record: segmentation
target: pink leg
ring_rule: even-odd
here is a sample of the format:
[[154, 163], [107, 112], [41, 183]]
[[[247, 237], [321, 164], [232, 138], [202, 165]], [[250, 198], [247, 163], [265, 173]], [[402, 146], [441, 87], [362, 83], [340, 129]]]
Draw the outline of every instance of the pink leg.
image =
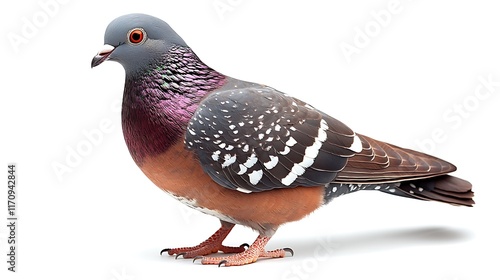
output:
[[283, 258], [288, 251], [293, 257], [293, 251], [289, 248], [280, 249], [269, 251], [265, 251], [265, 245], [267, 244], [271, 237], [259, 235], [258, 237], [252, 245], [250, 245], [248, 249], [244, 251], [230, 256], [216, 257], [200, 257], [194, 259], [201, 259], [201, 264], [216, 264], [220, 266], [236, 266], [248, 264], [252, 263], [256, 261], [260, 258]]
[[206, 240], [200, 244], [196, 246], [190, 247], [185, 247], [169, 249], [163, 249], [159, 254], [166, 252], [170, 255], [176, 255], [176, 258], [183, 255], [183, 258], [191, 258], [216, 253], [220, 251], [224, 253], [239, 253], [245, 251], [245, 246], [249, 245], [244, 244], [239, 247], [230, 247], [222, 245], [223, 240], [225, 239], [235, 225], [225, 222], [221, 221], [222, 225], [215, 233]]

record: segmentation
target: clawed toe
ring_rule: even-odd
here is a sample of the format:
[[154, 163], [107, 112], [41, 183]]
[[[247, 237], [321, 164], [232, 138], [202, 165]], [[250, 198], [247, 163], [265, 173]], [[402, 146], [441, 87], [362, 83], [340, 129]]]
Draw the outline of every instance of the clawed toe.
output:
[[293, 258], [294, 254], [294, 253], [293, 249], [289, 248], [284, 248], [281, 250], [285, 250], [283, 251], [290, 253]]
[[186, 253], [180, 253], [176, 255], [175, 258], [176, 259], [178, 259], [181, 255], [184, 259], [186, 255]]
[[165, 248], [167, 249], [163, 249], [160, 251], [160, 255], [164, 255], [162, 254], [166, 252], [168, 253], [171, 249], [169, 248]]

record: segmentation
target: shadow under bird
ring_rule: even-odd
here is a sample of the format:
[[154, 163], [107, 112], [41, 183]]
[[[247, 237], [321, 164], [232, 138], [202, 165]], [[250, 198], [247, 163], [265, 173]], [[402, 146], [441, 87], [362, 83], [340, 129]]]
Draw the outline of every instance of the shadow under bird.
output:
[[[447, 174], [457, 169], [450, 163], [432, 156], [379, 141], [352, 131], [348, 126], [304, 102], [265, 85], [240, 80], [224, 75], [204, 64], [179, 35], [163, 20], [144, 14], [129, 14], [117, 18], [110, 23], [105, 32], [103, 50], [93, 58], [91, 66], [95, 67], [108, 60], [119, 62], [126, 71], [122, 110], [122, 126], [124, 137], [132, 158], [145, 175], [160, 188], [188, 206], [220, 219], [221, 227], [207, 240], [196, 246], [162, 250], [170, 255], [201, 259], [201, 263], [229, 266], [249, 264], [261, 258], [278, 258], [294, 252], [288, 248], [266, 251], [265, 246], [281, 224], [299, 220], [338, 196], [361, 190], [377, 190], [388, 194], [423, 200], [438, 201], [455, 205], [473, 206], [474, 202], [471, 183]], [[236, 223], [256, 230], [259, 234], [253, 244], [230, 247], [221, 244]], [[206, 256], [217, 252], [234, 253], [226, 256]]]

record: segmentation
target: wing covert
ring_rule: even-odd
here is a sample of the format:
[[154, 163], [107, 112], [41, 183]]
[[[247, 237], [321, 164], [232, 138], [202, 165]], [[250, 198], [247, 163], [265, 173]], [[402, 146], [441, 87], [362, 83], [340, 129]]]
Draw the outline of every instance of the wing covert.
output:
[[202, 102], [189, 123], [185, 136], [186, 147], [196, 153], [206, 173], [210, 175], [214, 181], [227, 188], [248, 192], [255, 192], [269, 190], [276, 188], [287, 188], [299, 186], [312, 186], [325, 185], [333, 181], [339, 171], [345, 167], [348, 157], [354, 156], [356, 147], [352, 146], [359, 140], [353, 131], [343, 124], [297, 99], [288, 96], [272, 88], [263, 86], [253, 86], [216, 92], [210, 95]]

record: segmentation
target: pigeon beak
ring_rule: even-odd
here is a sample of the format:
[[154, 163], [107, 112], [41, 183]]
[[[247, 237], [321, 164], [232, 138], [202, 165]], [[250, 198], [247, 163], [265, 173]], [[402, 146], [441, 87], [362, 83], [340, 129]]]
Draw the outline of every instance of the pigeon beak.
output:
[[91, 64], [91, 68], [93, 68], [99, 65], [108, 59], [109, 55], [112, 53], [115, 48], [116, 47], [106, 44], [105, 44], [103, 48], [92, 60]]

